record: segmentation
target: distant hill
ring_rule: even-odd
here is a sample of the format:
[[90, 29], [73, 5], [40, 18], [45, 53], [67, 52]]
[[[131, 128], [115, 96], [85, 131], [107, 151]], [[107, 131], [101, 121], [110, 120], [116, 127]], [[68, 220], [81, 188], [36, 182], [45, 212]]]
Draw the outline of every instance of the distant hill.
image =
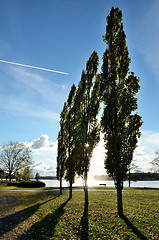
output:
[[130, 179], [133, 181], [142, 181], [140, 180], [145, 181], [150, 181], [159, 180], [159, 173], [153, 173], [147, 172], [149, 173], [140, 172], [142, 173], [131, 173], [130, 175]]
[[92, 176], [93, 180], [100, 180], [98, 181], [102, 180], [100, 181], [114, 180], [106, 175], [94, 175]]
[[[138, 173], [131, 173], [130, 175], [130, 179], [133, 181], [150, 181], [159, 180], [159, 173], [153, 173], [147, 172], [149, 173], [140, 172]], [[107, 176], [108, 175], [93, 175], [93, 180], [105, 181], [109, 180], [113, 180], [112, 178]]]
[[40, 179], [51, 180], [57, 180], [57, 177], [55, 176], [40, 176]]
[[[148, 173], [141, 172], [139, 173], [131, 173], [130, 175], [130, 179], [133, 181], [148, 181], [159, 180], [159, 173], [152, 173], [148, 172]], [[108, 175], [93, 175], [92, 178], [93, 180], [104, 181], [113, 180], [112, 178], [107, 176]], [[55, 176], [40, 176], [41, 181], [42, 179], [49, 180], [57, 180], [57, 177]]]

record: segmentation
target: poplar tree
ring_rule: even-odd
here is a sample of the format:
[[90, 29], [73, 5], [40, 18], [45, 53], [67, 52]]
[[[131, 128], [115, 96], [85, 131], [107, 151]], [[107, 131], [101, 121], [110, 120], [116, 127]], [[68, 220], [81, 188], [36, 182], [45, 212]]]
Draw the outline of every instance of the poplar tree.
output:
[[63, 109], [60, 115], [60, 129], [59, 131], [57, 140], [58, 140], [57, 158], [57, 178], [60, 182], [60, 196], [62, 193], [62, 179], [64, 176], [66, 165], [66, 143], [65, 145], [66, 139], [66, 128], [65, 130], [66, 114], [67, 110], [66, 106], [66, 102], [65, 101]]
[[72, 198], [72, 184], [73, 184], [75, 180], [76, 170], [76, 165], [75, 146], [75, 140], [76, 142], [75, 133], [75, 119], [76, 109], [74, 105], [74, 99], [76, 91], [76, 88], [74, 84], [73, 84], [70, 91], [67, 102], [67, 106], [66, 121], [65, 125], [66, 133], [66, 146], [67, 150], [66, 163], [66, 169], [65, 178], [68, 182], [69, 180], [70, 188], [70, 192], [69, 197]]
[[140, 88], [139, 83], [139, 78], [134, 75], [134, 73], [129, 71], [130, 60], [128, 50], [126, 43], [126, 36], [123, 29], [122, 16], [122, 12], [117, 8], [112, 8], [107, 18], [106, 33], [103, 38], [107, 45], [106, 51], [104, 52], [100, 86], [101, 90], [102, 99], [104, 107], [101, 123], [104, 135], [106, 153], [105, 162], [105, 168], [107, 169], [107, 173], [114, 179], [117, 192], [118, 215], [123, 216], [122, 196], [123, 182], [126, 178], [129, 166], [132, 160], [134, 150], [137, 145], [137, 140], [141, 133], [140, 133], [139, 129], [142, 124], [141, 118], [136, 111], [137, 109], [137, 99], [135, 96]]
[[79, 156], [77, 164], [78, 168], [77, 169], [79, 175], [83, 175], [84, 177], [85, 202], [86, 206], [88, 203], [88, 186], [87, 181], [90, 162], [92, 155], [93, 151], [95, 147], [99, 141], [100, 131], [99, 125], [97, 121], [97, 116], [99, 108], [99, 83], [100, 85], [99, 77], [97, 74], [99, 59], [97, 53], [94, 51], [91, 55], [88, 61], [86, 66], [86, 70], [82, 72], [81, 82], [79, 83], [80, 89], [80, 95], [76, 98], [81, 98], [79, 103], [78, 110], [79, 108], [78, 125], [77, 129], [79, 135], [78, 142]]

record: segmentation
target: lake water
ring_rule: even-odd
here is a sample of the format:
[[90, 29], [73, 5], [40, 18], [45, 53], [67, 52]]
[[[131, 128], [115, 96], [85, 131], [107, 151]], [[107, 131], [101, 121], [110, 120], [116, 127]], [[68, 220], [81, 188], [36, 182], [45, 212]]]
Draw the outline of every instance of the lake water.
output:
[[[159, 181], [137, 181], [135, 182], [131, 181], [131, 187], [146, 187], [155, 188], [159, 188]], [[88, 186], [92, 187], [95, 186], [100, 186], [100, 184], [106, 184], [107, 187], [114, 187], [114, 181], [108, 180], [110, 181], [101, 181], [89, 179], [88, 182]], [[59, 187], [59, 181], [57, 180], [42, 180], [40, 181], [45, 182], [47, 188], [48, 187]], [[74, 186], [82, 186], [84, 185], [83, 181], [84, 180], [80, 178], [79, 177], [73, 185]], [[64, 187], [68, 187], [69, 185], [64, 179], [62, 184], [63, 186]], [[125, 181], [124, 183], [124, 187], [128, 187], [128, 181]]]

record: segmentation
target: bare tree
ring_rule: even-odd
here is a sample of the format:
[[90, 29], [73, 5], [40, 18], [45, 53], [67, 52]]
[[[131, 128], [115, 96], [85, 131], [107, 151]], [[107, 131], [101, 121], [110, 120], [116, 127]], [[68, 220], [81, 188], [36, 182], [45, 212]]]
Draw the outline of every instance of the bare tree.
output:
[[131, 173], [134, 172], [141, 172], [140, 168], [139, 167], [136, 163], [136, 160], [133, 160], [129, 166], [128, 172], [128, 176], [129, 186], [130, 188], [131, 182]]
[[159, 150], [158, 150], [154, 153], [156, 153], [156, 158], [155, 156], [154, 160], [153, 160], [149, 163], [152, 165], [152, 169], [156, 172], [159, 172]]
[[31, 157], [31, 150], [27, 147], [26, 147], [24, 143], [12, 142], [10, 142], [10, 143], [1, 147], [2, 151], [0, 155], [0, 168], [8, 175], [10, 182], [18, 172], [20, 173], [26, 169], [26, 168], [30, 168], [31, 164], [32, 164]]

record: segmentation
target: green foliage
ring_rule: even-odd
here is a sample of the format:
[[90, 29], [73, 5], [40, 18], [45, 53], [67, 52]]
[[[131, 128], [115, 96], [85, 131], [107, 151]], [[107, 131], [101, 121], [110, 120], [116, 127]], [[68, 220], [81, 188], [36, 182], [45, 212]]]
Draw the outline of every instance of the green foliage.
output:
[[85, 71], [83, 70], [80, 83], [79, 84], [77, 92], [78, 106], [79, 111], [78, 116], [78, 123], [77, 127], [78, 137], [78, 146], [79, 156], [77, 160], [78, 169], [78, 175], [82, 175], [89, 170], [89, 166], [93, 151], [95, 147], [99, 141], [100, 132], [100, 128], [97, 120], [97, 116], [99, 109], [99, 95], [100, 77], [97, 72], [99, 61], [98, 54], [94, 51], [87, 62]]
[[22, 178], [22, 174], [20, 172], [16, 172], [15, 176], [14, 174], [14, 179], [16, 179], [16, 181], [20, 181]]
[[62, 111], [60, 115], [60, 129], [58, 135], [58, 145], [57, 162], [57, 178], [61, 180], [64, 175], [65, 170], [66, 154], [66, 147], [65, 143], [66, 135], [65, 129], [66, 113], [67, 110], [66, 103], [64, 103], [64, 106]]
[[24, 181], [16, 182], [12, 181], [14, 182], [9, 182], [8, 181], [7, 186], [15, 186], [23, 188], [38, 188], [45, 187], [45, 183], [40, 181]]
[[66, 180], [70, 182], [70, 198], [72, 195], [72, 185], [74, 182], [76, 171], [75, 150], [75, 130], [74, 132], [75, 124], [75, 116], [76, 110], [74, 106], [74, 99], [76, 91], [76, 88], [74, 84], [73, 84], [68, 97], [67, 102], [65, 102], [63, 109], [60, 116], [60, 130], [58, 136], [58, 146], [57, 167], [57, 176], [60, 181], [60, 192], [62, 195], [62, 177], [65, 177]]
[[27, 166], [28, 167], [25, 167], [22, 173], [22, 179], [26, 181], [29, 181], [30, 179], [30, 177], [32, 170], [31, 168]]
[[4, 172], [1, 168], [0, 170], [0, 178], [2, 179], [4, 175]]
[[102, 128], [105, 135], [105, 147], [107, 151], [105, 159], [105, 167], [108, 173], [112, 176], [115, 181], [119, 180], [122, 181], [126, 178], [128, 168], [132, 160], [133, 152], [137, 145], [137, 140], [141, 133], [140, 133], [139, 129], [142, 124], [141, 118], [136, 111], [137, 109], [137, 99], [135, 96], [139, 89], [139, 78], [136, 77], [133, 72], [129, 71], [130, 60], [126, 43], [126, 37], [123, 29], [122, 14], [119, 8], [112, 8], [110, 13], [107, 18], [107, 22], [106, 33], [103, 38], [107, 45], [107, 48], [103, 56], [103, 63], [101, 77], [101, 84], [100, 89], [102, 97], [101, 98], [104, 104], [104, 110], [101, 122]]
[[40, 174], [38, 173], [36, 173], [35, 177], [36, 181], [39, 181], [40, 178]]
[[75, 179], [76, 173], [80, 175], [86, 175], [89, 168], [90, 160], [92, 156], [93, 150], [96, 145], [99, 141], [100, 130], [99, 125], [97, 122], [97, 116], [99, 108], [99, 101], [100, 77], [97, 73], [97, 68], [99, 63], [98, 54], [94, 51], [91, 55], [86, 65], [86, 71], [82, 70], [82, 75], [77, 90], [74, 84], [73, 84], [66, 102], [60, 116], [60, 129], [58, 137], [58, 145], [57, 168], [57, 175], [58, 179], [62, 179], [65, 175], [65, 179], [70, 182], [70, 191]]
[[74, 182], [76, 173], [76, 159], [75, 150], [76, 142], [75, 129], [75, 117], [76, 111], [74, 103], [74, 100], [76, 92], [76, 88], [74, 84], [73, 84], [70, 91], [67, 101], [67, 110], [65, 126], [66, 138], [66, 142], [65, 142], [67, 150], [66, 168], [65, 179], [70, 182], [71, 186]]

